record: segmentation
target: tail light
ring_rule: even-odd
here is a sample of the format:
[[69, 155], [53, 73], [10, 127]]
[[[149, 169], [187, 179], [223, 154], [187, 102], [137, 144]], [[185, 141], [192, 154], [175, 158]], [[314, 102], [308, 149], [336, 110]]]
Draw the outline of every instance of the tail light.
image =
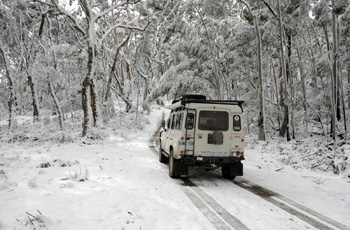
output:
[[179, 153], [180, 157], [184, 157], [184, 151], [182, 150], [180, 150], [180, 155]]
[[237, 151], [236, 154], [237, 157], [244, 158], [244, 152]]

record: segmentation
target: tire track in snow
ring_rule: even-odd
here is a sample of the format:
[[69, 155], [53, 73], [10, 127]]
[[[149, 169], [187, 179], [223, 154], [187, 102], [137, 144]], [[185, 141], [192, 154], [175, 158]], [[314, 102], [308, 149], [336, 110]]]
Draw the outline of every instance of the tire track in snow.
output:
[[[210, 196], [200, 188], [196, 186], [193, 182], [186, 178], [187, 179], [181, 179], [183, 183], [179, 185], [185, 186], [182, 188], [187, 188], [188, 190], [192, 190], [193, 194], [197, 195], [201, 199], [204, 204], [205, 205], [209, 206], [213, 211], [213, 213], [208, 217], [204, 211], [200, 207], [196, 205], [195, 200], [192, 200], [190, 196], [188, 196], [191, 200], [197, 207], [208, 219], [217, 229], [231, 229], [244, 230], [248, 230], [249, 228], [242, 223], [239, 219], [234, 216], [225, 209], [217, 202]], [[220, 217], [222, 220], [218, 221], [213, 221], [210, 219], [212, 215], [216, 215]]]
[[[304, 221], [308, 223], [318, 229], [322, 229], [326, 230], [333, 229], [350, 230], [350, 228], [319, 213], [313, 210], [295, 202], [277, 193], [262, 187], [246, 180], [241, 178], [235, 180], [231, 182], [248, 191], [254, 194], [271, 203]], [[316, 219], [312, 217], [318, 218]]]
[[215, 211], [207, 204], [205, 202], [198, 194], [193, 191], [190, 187], [179, 184], [180, 185], [182, 190], [191, 201], [197, 208], [213, 225], [216, 229], [225, 230], [232, 229], [228, 224], [224, 222], [224, 220], [220, 218], [219, 214], [215, 213]]

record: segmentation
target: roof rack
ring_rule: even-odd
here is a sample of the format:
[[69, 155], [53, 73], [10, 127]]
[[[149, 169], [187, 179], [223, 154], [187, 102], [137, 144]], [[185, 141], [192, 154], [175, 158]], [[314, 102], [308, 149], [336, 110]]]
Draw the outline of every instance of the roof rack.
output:
[[220, 104], [233, 105], [237, 105], [242, 108], [241, 106], [245, 102], [241, 100], [206, 100], [206, 96], [202, 95], [199, 95], [191, 94], [189, 95], [185, 95], [181, 97], [174, 100], [173, 99], [172, 105], [171, 105], [167, 108], [173, 109], [184, 105], [190, 103], [194, 103], [213, 104]]
[[206, 96], [202, 95], [190, 94], [186, 95], [184, 95], [174, 100], [173, 100], [172, 104], [176, 103], [180, 101], [183, 102], [180, 104], [184, 104], [184, 102], [191, 101], [206, 100]]

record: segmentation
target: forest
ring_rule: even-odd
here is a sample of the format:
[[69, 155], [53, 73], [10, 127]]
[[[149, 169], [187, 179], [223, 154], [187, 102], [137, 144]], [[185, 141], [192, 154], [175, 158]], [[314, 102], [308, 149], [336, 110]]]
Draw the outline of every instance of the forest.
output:
[[[56, 135], [68, 139], [68, 133], [79, 132], [79, 136], [94, 138], [100, 131], [113, 124], [115, 128], [125, 123], [122, 119], [126, 114], [130, 119], [128, 125], [133, 128], [141, 128], [143, 114], [149, 112], [152, 104], [163, 105], [164, 101], [186, 94], [203, 94], [212, 99], [227, 100], [244, 100], [246, 132], [257, 140], [266, 141], [276, 138], [285, 142], [315, 136], [325, 137], [330, 149], [337, 155], [337, 148], [349, 142], [348, 134], [350, 103], [350, 0], [342, 0], [164, 0], [1, 0], [0, 5], [0, 120], [1, 140], [8, 141], [25, 138], [26, 129], [36, 129], [44, 135]], [[19, 120], [29, 117], [28, 121], [23, 123]]]

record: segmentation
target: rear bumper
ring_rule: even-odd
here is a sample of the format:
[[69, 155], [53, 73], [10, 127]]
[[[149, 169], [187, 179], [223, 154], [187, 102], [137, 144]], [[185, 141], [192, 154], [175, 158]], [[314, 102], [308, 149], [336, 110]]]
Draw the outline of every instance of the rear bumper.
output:
[[203, 165], [214, 164], [220, 166], [221, 166], [229, 164], [233, 164], [241, 161], [245, 159], [244, 158], [232, 157], [219, 157], [191, 156], [184, 156], [186, 157], [182, 158], [182, 162], [186, 165]]

